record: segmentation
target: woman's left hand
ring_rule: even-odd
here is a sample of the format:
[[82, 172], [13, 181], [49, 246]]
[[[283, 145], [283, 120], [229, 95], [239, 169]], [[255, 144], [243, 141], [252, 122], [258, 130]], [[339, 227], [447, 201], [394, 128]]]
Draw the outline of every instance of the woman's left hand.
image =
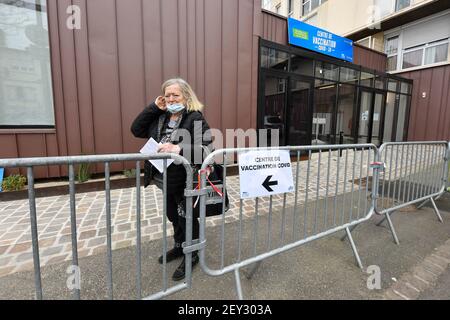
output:
[[179, 154], [181, 150], [181, 149], [178, 145], [170, 144], [172, 143], [168, 143], [160, 145], [158, 149], [158, 153], [172, 153]]

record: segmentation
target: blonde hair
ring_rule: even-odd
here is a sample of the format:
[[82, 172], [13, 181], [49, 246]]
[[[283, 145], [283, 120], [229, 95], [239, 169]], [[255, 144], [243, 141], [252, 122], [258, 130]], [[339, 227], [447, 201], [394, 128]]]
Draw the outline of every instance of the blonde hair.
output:
[[192, 112], [193, 111], [202, 111], [204, 107], [204, 105], [200, 102], [195, 93], [189, 84], [184, 80], [180, 78], [176, 78], [168, 80], [162, 84], [162, 92], [164, 96], [166, 88], [173, 85], [177, 85], [180, 87], [182, 94], [186, 101], [187, 106], [186, 106], [188, 111]]

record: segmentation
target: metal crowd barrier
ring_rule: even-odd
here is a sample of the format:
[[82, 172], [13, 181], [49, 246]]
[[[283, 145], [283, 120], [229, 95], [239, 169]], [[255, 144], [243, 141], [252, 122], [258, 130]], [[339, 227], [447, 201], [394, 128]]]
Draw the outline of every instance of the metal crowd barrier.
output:
[[[186, 282], [170, 287], [167, 283], [167, 267], [166, 262], [167, 242], [166, 223], [167, 225], [166, 207], [167, 177], [164, 173], [163, 192], [164, 201], [163, 218], [163, 269], [162, 290], [147, 297], [142, 297], [141, 224], [141, 213], [140, 162], [150, 160], [162, 160], [164, 169], [167, 168], [167, 160], [172, 159], [183, 165], [187, 172], [186, 186], [192, 189], [193, 181], [192, 167], [186, 159], [178, 155], [172, 154], [161, 154], [150, 156], [139, 154], [124, 154], [122, 155], [100, 155], [65, 157], [6, 159], [0, 160], [0, 167], [27, 167], [28, 195], [30, 211], [32, 245], [34, 269], [35, 295], [36, 299], [43, 300], [43, 290], [42, 286], [38, 231], [37, 211], [36, 207], [33, 168], [37, 166], [68, 165], [69, 173], [70, 211], [72, 258], [72, 265], [79, 267], [77, 241], [76, 192], [74, 166], [78, 164], [103, 162], [105, 166], [105, 185], [107, 240], [107, 284], [108, 298], [113, 300], [113, 271], [112, 248], [111, 198], [110, 189], [110, 163], [128, 161], [136, 161], [136, 282], [136, 296], [140, 299], [158, 299], [190, 287], [192, 270], [191, 265], [192, 253], [186, 253]], [[190, 246], [192, 242], [192, 196], [187, 196], [186, 224], [186, 245]], [[80, 289], [74, 288], [73, 299], [81, 299]]]
[[396, 211], [410, 205], [421, 203], [417, 208], [421, 208], [425, 203], [431, 201], [435, 212], [440, 222], [442, 222], [442, 218], [435, 203], [435, 198], [439, 197], [445, 192], [446, 184], [448, 180], [448, 168], [449, 146], [448, 142], [442, 141], [436, 141], [434, 142], [413, 142], [385, 143], [380, 147], [378, 160], [380, 165], [376, 170], [379, 171], [379, 186], [376, 204], [376, 213], [385, 216], [378, 224], [379, 225], [387, 220], [395, 242], [399, 244], [398, 237], [391, 219], [391, 215]]
[[[227, 164], [227, 158], [241, 152], [257, 150], [288, 150], [297, 157], [297, 162], [293, 167], [295, 188], [295, 192], [243, 201], [237, 193], [238, 188], [236, 177], [227, 177], [226, 166], [224, 173], [224, 188], [230, 197], [230, 210], [226, 213], [224, 202], [222, 216], [207, 219], [218, 228], [206, 241], [206, 228], [207, 220], [205, 216], [206, 194], [200, 195], [200, 239], [196, 248], [199, 252], [201, 268], [209, 275], [218, 276], [234, 271], [238, 298], [242, 299], [243, 295], [240, 280], [240, 269], [254, 264], [254, 268], [250, 273], [250, 277], [261, 261], [289, 250], [340, 231], [345, 231], [349, 239], [358, 266], [362, 269], [362, 264], [349, 229], [369, 219], [374, 212], [374, 200], [370, 197], [371, 190], [377, 190], [377, 178], [371, 178], [371, 163], [376, 160], [377, 148], [372, 144], [352, 145], [301, 146], [297, 147], [232, 149], [217, 150], [208, 156], [202, 166], [203, 170], [214, 161]], [[202, 172], [201, 189], [206, 190], [206, 175]], [[206, 249], [217, 251], [217, 255], [210, 252], [206, 253]], [[299, 161], [306, 156], [308, 161]], [[214, 241], [218, 234], [218, 243]]]
[[[172, 154], [162, 154], [151, 156], [135, 154], [42, 158], [0, 160], [0, 167], [26, 167], [28, 178], [28, 197], [29, 201], [36, 298], [41, 300], [43, 296], [33, 169], [37, 166], [68, 165], [69, 181], [72, 265], [78, 266], [76, 191], [74, 166], [78, 164], [103, 162], [105, 166], [105, 182], [107, 257], [107, 289], [109, 298], [113, 299], [113, 279], [110, 162], [136, 161], [136, 296], [140, 299], [159, 299], [192, 286], [192, 252], [199, 251], [201, 269], [210, 276], [218, 276], [234, 272], [238, 298], [243, 298], [240, 276], [240, 270], [245, 267], [252, 267], [246, 278], [251, 277], [263, 260], [341, 231], [348, 237], [357, 265], [362, 269], [362, 264], [351, 234], [352, 230], [360, 224], [370, 219], [374, 213], [385, 215], [397, 244], [398, 238], [390, 217], [393, 212], [410, 205], [431, 201], [437, 216], [443, 221], [434, 201], [443, 194], [448, 185], [450, 146], [448, 142], [385, 143], [379, 150], [372, 144], [309, 146], [266, 148], [223, 149], [210, 153], [203, 163], [202, 170], [214, 162], [226, 164], [230, 158], [241, 152], [267, 150], [288, 150], [297, 160], [293, 162], [295, 190], [289, 193], [252, 199], [240, 199], [238, 176], [227, 176], [227, 165], [224, 166], [223, 188], [230, 198], [230, 210], [225, 213], [225, 203], [222, 203], [222, 215], [206, 218], [206, 207], [209, 188], [206, 183], [205, 170], [201, 171], [201, 189], [193, 190], [193, 169], [185, 158]], [[184, 250], [186, 261], [186, 279], [184, 283], [169, 287], [167, 281], [167, 267], [165, 258], [162, 267], [162, 290], [143, 298], [142, 277], [140, 161], [163, 160], [166, 169], [168, 159], [174, 159], [185, 166], [187, 174], [185, 195], [187, 199], [186, 208], [187, 232]], [[193, 197], [200, 196], [200, 232], [198, 241], [192, 241]], [[166, 208], [167, 178], [164, 174], [163, 203], [163, 220], [162, 255], [167, 253], [167, 228]], [[73, 289], [73, 299], [81, 299], [80, 289]]]

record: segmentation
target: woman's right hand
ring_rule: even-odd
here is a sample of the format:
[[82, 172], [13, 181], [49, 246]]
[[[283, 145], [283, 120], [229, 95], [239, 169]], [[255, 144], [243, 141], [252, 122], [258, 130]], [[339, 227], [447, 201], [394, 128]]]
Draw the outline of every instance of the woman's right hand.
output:
[[167, 107], [166, 105], [165, 98], [162, 96], [158, 96], [155, 101], [155, 103], [160, 110], [165, 111], [166, 111]]

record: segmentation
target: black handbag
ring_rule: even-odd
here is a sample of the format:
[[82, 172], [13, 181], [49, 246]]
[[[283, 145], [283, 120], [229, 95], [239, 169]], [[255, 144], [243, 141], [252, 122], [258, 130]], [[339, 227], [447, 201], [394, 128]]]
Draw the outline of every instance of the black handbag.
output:
[[[225, 199], [225, 208], [224, 212], [229, 211], [229, 200], [228, 195], [226, 191], [223, 187], [223, 166], [218, 164], [213, 164], [211, 172], [207, 178], [206, 183], [207, 183], [206, 187], [208, 191], [206, 199], [206, 217], [221, 215], [223, 211], [223, 203]], [[200, 197], [193, 198], [193, 216], [197, 218], [200, 216]], [[198, 186], [196, 187], [199, 188], [199, 175], [195, 175], [197, 176], [196, 180], [194, 177], [194, 186]]]

